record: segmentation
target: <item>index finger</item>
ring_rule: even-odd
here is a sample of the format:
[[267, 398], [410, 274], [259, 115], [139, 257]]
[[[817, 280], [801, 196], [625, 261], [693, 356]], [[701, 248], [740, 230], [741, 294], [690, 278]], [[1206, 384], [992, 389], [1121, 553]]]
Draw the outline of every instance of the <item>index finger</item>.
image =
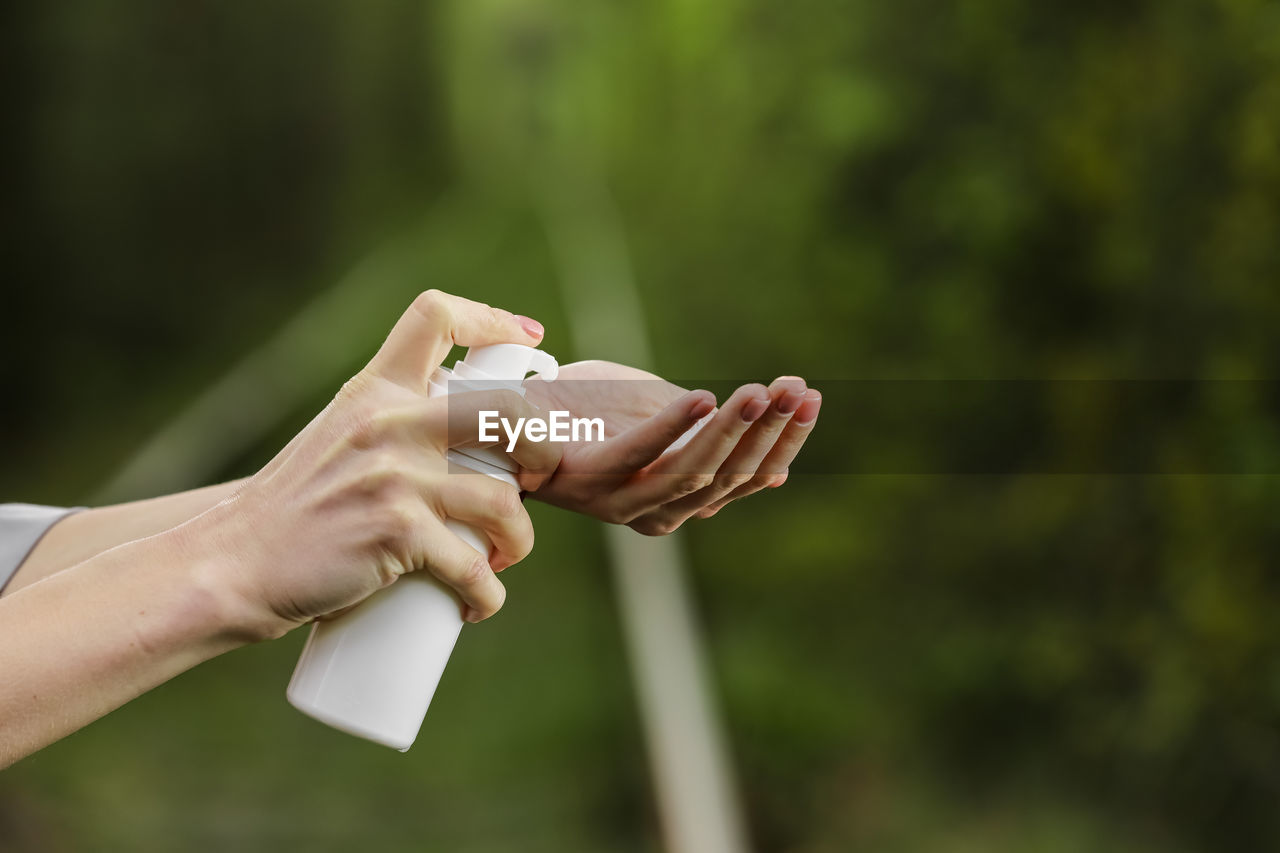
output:
[[366, 368], [369, 372], [416, 390], [422, 390], [430, 374], [437, 368], [454, 345], [471, 346], [505, 343], [536, 345], [542, 338], [543, 328], [537, 321], [480, 303], [432, 289], [421, 293], [403, 314]]
[[715, 398], [710, 392], [699, 390], [687, 393], [655, 415], [633, 426], [600, 448], [601, 455], [608, 454], [609, 461], [603, 464], [602, 473], [630, 475], [653, 462], [690, 431], [693, 425], [711, 413], [715, 407]]

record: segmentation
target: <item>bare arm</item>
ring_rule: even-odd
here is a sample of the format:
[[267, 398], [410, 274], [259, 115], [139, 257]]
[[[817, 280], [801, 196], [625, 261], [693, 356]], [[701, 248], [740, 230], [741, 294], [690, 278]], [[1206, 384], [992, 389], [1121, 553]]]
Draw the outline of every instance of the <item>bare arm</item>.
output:
[[[447, 452], [464, 441], [448, 434], [449, 411], [467, 397], [475, 405], [529, 416], [534, 406], [517, 395], [482, 392], [428, 400], [426, 381], [455, 344], [537, 343], [543, 332], [537, 322], [430, 290], [406, 311], [374, 358], [296, 438], [253, 478], [178, 494], [79, 513], [57, 523], [24, 561], [0, 603], [0, 768], [52, 742], [175, 675], [236, 646], [277, 636], [316, 618], [349, 608], [408, 572], [429, 571], [458, 594], [464, 618], [480, 622], [501, 607], [506, 591], [495, 573], [522, 560], [533, 546], [533, 527], [515, 489], [486, 477], [450, 474]], [[652, 461], [715, 404], [705, 391], [642, 405], [640, 430], [619, 436], [603, 458], [584, 461], [576, 489], [552, 487], [543, 495], [571, 508], [593, 510], [604, 493], [627, 496], [630, 506], [609, 509], [608, 520], [642, 521], [646, 532], [667, 533], [692, 515], [708, 516], [730, 499], [780, 481], [817, 415], [820, 399], [789, 378], [772, 389], [752, 385], [740, 389], [684, 451]], [[560, 447], [526, 440], [512, 451], [521, 488], [537, 494], [561, 465]], [[483, 528], [494, 549], [480, 555], [445, 525], [450, 518]]]
[[197, 552], [186, 527], [116, 547], [0, 600], [0, 672], [4, 673], [0, 702], [0, 768], [60, 738], [200, 662], [258, 638], [254, 627], [241, 620], [232, 600], [210, 581], [219, 574], [214, 555]]
[[[277, 637], [316, 618], [351, 607], [411, 571], [428, 571], [456, 591], [464, 618], [478, 622], [500, 609], [506, 592], [494, 571], [520, 562], [533, 546], [532, 525], [515, 489], [487, 477], [449, 474], [448, 401], [427, 399], [425, 381], [454, 344], [536, 343], [540, 335], [518, 316], [436, 292], [427, 292], [405, 313], [373, 360], [338, 392], [337, 397], [264, 468], [246, 481], [71, 516], [56, 525], [20, 570], [19, 582], [0, 602], [0, 768], [56, 740], [187, 669], [242, 644]], [[522, 468], [516, 480], [530, 490], [542, 484], [559, 462], [559, 448], [526, 442], [511, 454]], [[481, 529], [494, 547], [489, 555], [479, 554], [445, 524], [454, 517]], [[516, 395], [493, 395], [472, 402], [512, 414], [531, 415], [533, 406]]]
[[25, 560], [4, 590], [5, 596], [119, 545], [166, 531], [195, 517], [234, 493], [244, 481], [237, 480], [226, 483], [160, 497], [82, 511], [61, 519], [46, 533]]

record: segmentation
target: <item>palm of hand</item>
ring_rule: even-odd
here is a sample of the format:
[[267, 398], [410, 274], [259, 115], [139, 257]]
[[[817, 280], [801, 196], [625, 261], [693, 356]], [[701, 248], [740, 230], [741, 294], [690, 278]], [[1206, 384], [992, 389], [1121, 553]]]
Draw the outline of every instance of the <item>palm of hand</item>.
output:
[[[669, 533], [691, 517], [708, 518], [729, 502], [785, 480], [786, 469], [811, 430], [821, 399], [797, 377], [780, 377], [770, 388], [754, 383], [742, 386], [716, 411], [714, 396], [706, 391], [689, 392], [646, 371], [607, 361], [587, 361], [561, 366], [556, 382], [529, 381], [526, 385], [529, 400], [542, 409], [567, 411], [574, 417], [601, 418], [606, 441], [567, 443], [555, 475], [533, 494], [541, 500], [651, 534]], [[704, 417], [703, 428], [685, 442], [679, 440]]]

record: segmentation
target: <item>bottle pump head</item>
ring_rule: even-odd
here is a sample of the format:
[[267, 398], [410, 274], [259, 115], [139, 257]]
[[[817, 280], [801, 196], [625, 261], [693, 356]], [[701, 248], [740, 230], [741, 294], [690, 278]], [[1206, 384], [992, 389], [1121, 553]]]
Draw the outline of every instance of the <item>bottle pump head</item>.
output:
[[469, 348], [462, 360], [455, 364], [453, 371], [456, 377], [462, 379], [483, 379], [522, 382], [529, 372], [536, 372], [542, 378], [549, 381], [555, 379], [558, 373], [558, 364], [555, 358], [545, 352], [531, 347], [515, 344], [497, 344]]

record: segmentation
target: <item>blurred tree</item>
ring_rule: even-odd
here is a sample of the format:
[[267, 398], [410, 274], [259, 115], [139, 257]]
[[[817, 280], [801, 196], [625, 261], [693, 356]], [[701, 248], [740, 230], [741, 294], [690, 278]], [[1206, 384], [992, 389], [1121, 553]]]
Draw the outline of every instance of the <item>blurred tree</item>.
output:
[[[445, 3], [102, 4], [7, 7], [1, 53], [11, 108], [4, 146], [6, 460], [0, 479], [12, 498], [76, 502], [159, 424], [335, 280], [369, 297], [359, 330], [395, 316], [400, 293], [440, 285], [547, 319], [551, 348], [566, 356], [545, 229], [547, 194], [573, 199], [583, 174], [608, 189], [624, 227], [664, 372], [697, 380], [803, 374], [828, 393], [828, 415], [787, 489], [735, 507], [690, 536], [757, 841], [762, 850], [1269, 850], [1280, 837], [1280, 645], [1270, 615], [1277, 605], [1277, 400], [1268, 379], [1279, 363], [1280, 15], [1266, 0], [1054, 3], [674, 2], [633, 6], [562, 0]], [[407, 757], [373, 755], [296, 719], [279, 699], [297, 643], [258, 648], [203, 668], [5, 774], [2, 813], [41, 849], [96, 847], [221, 849], [342, 848], [363, 839], [383, 849], [651, 850], [654, 842], [633, 712], [590, 527], [544, 512], [535, 564], [514, 576], [510, 612], [461, 645], [423, 744]], [[1048, 424], [1035, 457], [1064, 472], [1105, 441], [1121, 378], [1203, 379], [1139, 449], [1165, 476], [895, 474], [978, 470], [1019, 441], [1023, 423]], [[905, 437], [880, 426], [903, 400], [855, 381], [1018, 378], [1055, 379], [977, 436], [946, 416]], [[222, 473], [251, 471], [310, 412], [296, 411]], [[941, 381], [935, 411], [981, 411], [961, 382]], [[1220, 450], [1224, 476], [1182, 475], [1200, 442]], [[368, 280], [343, 274], [391, 240], [400, 254]], [[377, 340], [334, 328], [334, 344], [353, 365]], [[336, 388], [342, 372], [329, 360], [309, 384]]]

